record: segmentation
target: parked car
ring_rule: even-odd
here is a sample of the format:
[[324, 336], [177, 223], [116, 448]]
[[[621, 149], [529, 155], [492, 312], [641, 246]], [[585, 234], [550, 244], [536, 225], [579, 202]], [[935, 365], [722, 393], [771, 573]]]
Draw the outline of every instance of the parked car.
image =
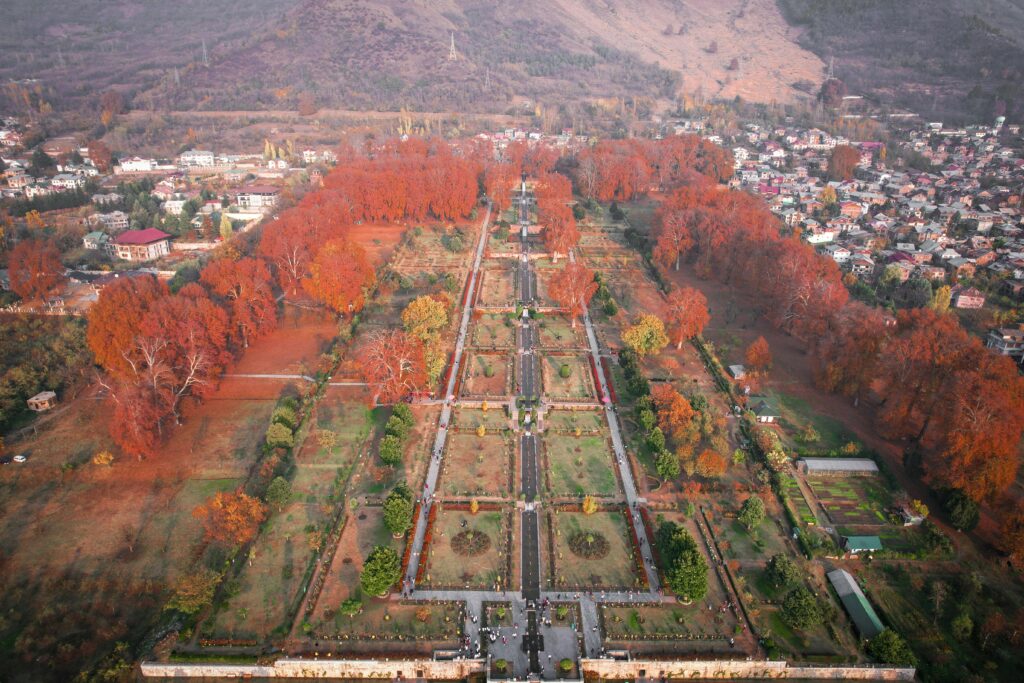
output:
[[27, 455], [23, 453], [13, 456], [13, 461], [16, 463], [23, 463], [27, 461]]

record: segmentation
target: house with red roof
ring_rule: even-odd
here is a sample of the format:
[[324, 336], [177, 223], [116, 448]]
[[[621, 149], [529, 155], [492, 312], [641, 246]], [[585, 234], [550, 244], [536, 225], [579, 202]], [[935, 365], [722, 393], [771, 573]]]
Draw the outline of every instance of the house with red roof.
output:
[[123, 232], [114, 239], [114, 250], [117, 257], [123, 260], [132, 261], [149, 261], [170, 254], [170, 235], [156, 228], [148, 228], [143, 230], [132, 230]]

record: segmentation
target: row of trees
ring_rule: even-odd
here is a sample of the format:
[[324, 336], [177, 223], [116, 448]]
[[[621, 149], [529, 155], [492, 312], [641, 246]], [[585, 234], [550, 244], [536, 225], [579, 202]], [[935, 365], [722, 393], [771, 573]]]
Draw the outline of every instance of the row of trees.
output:
[[154, 453], [169, 422], [180, 422], [182, 402], [189, 397], [201, 398], [213, 390], [226, 366], [251, 341], [276, 327], [277, 316], [270, 274], [264, 263], [258, 259], [223, 256], [210, 263], [201, 273], [200, 282], [188, 284], [172, 295], [166, 285], [149, 275], [126, 276], [106, 287], [90, 312], [86, 340], [96, 362], [104, 371], [103, 382], [115, 404], [111, 426], [114, 439], [127, 452], [141, 456]]
[[674, 190], [658, 211], [653, 254], [660, 268], [677, 268], [683, 259], [693, 259], [700, 276], [712, 276], [760, 294], [768, 316], [776, 326], [798, 337], [809, 340], [818, 383], [825, 389], [842, 392], [858, 400], [871, 390], [884, 398], [876, 416], [882, 432], [890, 438], [908, 438], [918, 443], [925, 454], [925, 470], [935, 485], [961, 488], [974, 500], [991, 500], [1011, 486], [1018, 467], [1017, 446], [1024, 431], [1024, 384], [1010, 359], [990, 353], [977, 338], [970, 336], [952, 315], [928, 308], [899, 311], [895, 323], [881, 311], [850, 300], [837, 265], [797, 238], [781, 235], [778, 222], [761, 201], [746, 193], [721, 189], [709, 183], [698, 181]]
[[691, 182], [694, 178], [701, 177], [713, 181], [724, 181], [731, 176], [733, 169], [732, 153], [695, 135], [680, 135], [654, 141], [634, 139], [601, 141], [577, 155], [574, 179], [578, 193], [588, 199], [593, 198], [601, 201], [628, 200], [644, 195], [653, 187], [664, 190]]
[[537, 202], [539, 221], [544, 227], [543, 237], [546, 250], [552, 254], [552, 260], [556, 263], [559, 255], [568, 253], [579, 241], [580, 235], [572, 209], [572, 185], [567, 177], [559, 173], [548, 173], [538, 178], [535, 183], [534, 190]]

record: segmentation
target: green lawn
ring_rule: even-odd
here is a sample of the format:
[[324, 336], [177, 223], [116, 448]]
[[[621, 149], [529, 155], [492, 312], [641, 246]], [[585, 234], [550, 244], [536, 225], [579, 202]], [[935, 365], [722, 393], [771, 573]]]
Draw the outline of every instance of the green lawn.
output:
[[839, 448], [852, 441], [856, 441], [856, 437], [843, 423], [830, 417], [816, 413], [811, 405], [803, 399], [775, 390], [766, 392], [781, 412], [779, 423], [791, 438], [799, 434], [810, 421], [821, 438], [816, 442], [809, 444], [799, 444], [810, 449], [825, 451]]
[[544, 438], [544, 445], [548, 468], [547, 476], [550, 494], [558, 496], [581, 496], [585, 495], [606, 496], [615, 496], [618, 492], [618, 486], [614, 468], [614, 459], [605, 435], [601, 434], [594, 436], [581, 436], [561, 435]]

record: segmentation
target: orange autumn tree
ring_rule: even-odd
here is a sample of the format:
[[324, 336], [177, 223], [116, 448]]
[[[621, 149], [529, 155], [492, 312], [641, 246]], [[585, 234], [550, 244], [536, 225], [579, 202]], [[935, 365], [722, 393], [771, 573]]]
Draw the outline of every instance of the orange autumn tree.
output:
[[826, 332], [814, 341], [811, 352], [815, 381], [819, 387], [831, 392], [838, 392], [854, 398], [856, 403], [869, 388], [875, 377], [878, 359], [888, 337], [885, 316], [880, 310], [858, 302], [851, 302], [829, 319]]
[[772, 362], [772, 357], [768, 343], [763, 336], [759, 336], [747, 349], [745, 355], [745, 361], [747, 370], [756, 374], [762, 374], [766, 372], [770, 369]]
[[240, 490], [233, 492], [219, 492], [193, 510], [193, 516], [201, 522], [207, 540], [223, 544], [230, 547], [242, 545], [256, 538], [261, 523], [267, 518], [267, 506], [256, 498], [246, 494]]
[[682, 258], [687, 254], [694, 244], [689, 223], [693, 215], [685, 209], [672, 209], [658, 214], [655, 230], [656, 241], [652, 251], [654, 259], [663, 267], [679, 270]]
[[676, 345], [677, 349], [681, 349], [683, 342], [701, 334], [710, 317], [707, 307], [707, 300], [701, 291], [690, 287], [674, 288], [667, 297], [666, 314], [666, 320], [670, 341]]
[[310, 275], [302, 280], [303, 288], [315, 299], [323, 303], [341, 315], [351, 315], [363, 309], [367, 289], [372, 286], [375, 278], [374, 271], [362, 246], [343, 239], [335, 239], [326, 243], [317, 254], [310, 267]]
[[696, 472], [703, 477], [714, 478], [722, 476], [725, 472], [728, 464], [726, 458], [718, 452], [711, 449], [705, 449], [698, 457], [696, 461]]
[[250, 341], [274, 329], [277, 323], [277, 311], [269, 271], [262, 259], [244, 258], [234, 261], [228, 258], [221, 258], [208, 264], [202, 271], [200, 281], [228, 309], [233, 327], [239, 336], [242, 348], [248, 348]]
[[581, 315], [598, 288], [598, 284], [594, 279], [593, 271], [580, 263], [572, 262], [550, 277], [548, 289], [556, 303], [567, 312], [570, 317], [572, 328], [576, 327], [577, 317]]
[[124, 377], [131, 373], [131, 366], [123, 355], [133, 344], [143, 319], [156, 302], [169, 295], [168, 287], [150, 274], [119, 278], [102, 290], [97, 301], [89, 310], [86, 337], [87, 343], [94, 356], [95, 362], [116, 378]]
[[857, 165], [860, 161], [860, 152], [855, 148], [848, 145], [837, 145], [833, 150], [828, 163], [828, 174], [830, 179], [840, 181], [847, 181], [852, 179]]
[[689, 401], [677, 391], [669, 383], [656, 383], [651, 388], [651, 396], [656, 412], [658, 426], [667, 438], [677, 441], [683, 440], [684, 436], [690, 425], [695, 413]]
[[423, 343], [412, 335], [400, 330], [382, 330], [371, 333], [357, 351], [359, 369], [363, 378], [373, 391], [375, 402], [387, 404], [401, 400], [411, 393], [423, 389], [426, 383], [427, 377]]
[[60, 258], [60, 253], [52, 242], [32, 239], [19, 242], [10, 252], [8, 261], [10, 288], [24, 300], [43, 299], [55, 291], [64, 281], [64, 267]]

